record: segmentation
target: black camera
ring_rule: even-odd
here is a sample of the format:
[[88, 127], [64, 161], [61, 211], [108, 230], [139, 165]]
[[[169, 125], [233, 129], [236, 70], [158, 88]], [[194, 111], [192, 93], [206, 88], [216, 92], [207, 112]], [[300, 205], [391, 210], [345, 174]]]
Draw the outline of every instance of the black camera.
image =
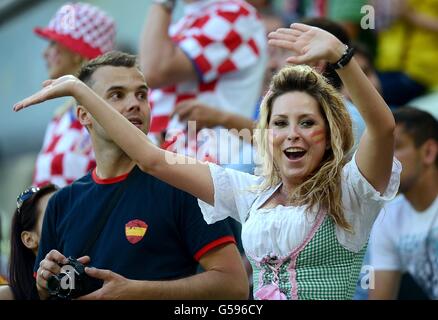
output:
[[47, 282], [48, 291], [52, 298], [63, 300], [69, 300], [74, 299], [92, 292], [98, 289], [102, 286], [102, 281], [88, 276], [85, 272], [85, 266], [76, 259], [69, 257], [67, 263], [62, 265], [61, 272], [58, 274], [50, 277]]

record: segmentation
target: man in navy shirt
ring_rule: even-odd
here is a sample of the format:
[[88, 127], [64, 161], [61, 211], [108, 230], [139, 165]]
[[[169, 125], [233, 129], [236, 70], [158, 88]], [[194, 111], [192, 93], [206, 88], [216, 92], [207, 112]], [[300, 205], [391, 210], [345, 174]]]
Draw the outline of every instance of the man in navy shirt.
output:
[[[52, 275], [59, 273], [68, 256], [80, 257], [89, 242], [94, 242], [91, 248], [79, 260], [94, 267], [85, 269], [88, 275], [103, 281], [103, 287], [83, 297], [91, 299], [235, 299], [248, 297], [248, 282], [232, 233], [227, 224], [223, 223], [208, 225], [203, 219], [195, 198], [141, 171], [136, 165], [109, 137], [104, 130], [82, 106], [78, 106], [77, 116], [81, 123], [89, 130], [96, 156], [97, 166], [92, 172], [55, 194], [50, 201], [46, 212], [36, 265], [38, 291], [42, 299], [48, 298], [47, 281]], [[81, 69], [78, 78], [84, 82], [98, 95], [107, 102], [144, 133], [148, 132], [150, 113], [145, 80], [136, 63], [135, 57], [119, 52], [112, 52], [90, 62]], [[101, 230], [97, 230], [103, 213], [107, 210], [111, 199], [118, 197], [120, 191], [119, 197]], [[195, 275], [198, 262], [206, 272]], [[97, 240], [92, 239], [94, 233], [99, 233]]]

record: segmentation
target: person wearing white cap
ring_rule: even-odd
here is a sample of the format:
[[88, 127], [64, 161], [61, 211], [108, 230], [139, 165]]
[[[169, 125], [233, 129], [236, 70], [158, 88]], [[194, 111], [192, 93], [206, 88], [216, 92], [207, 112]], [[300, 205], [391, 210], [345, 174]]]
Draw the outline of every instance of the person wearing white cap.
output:
[[[114, 49], [115, 31], [115, 21], [106, 13], [92, 4], [80, 3], [68, 3], [59, 8], [49, 23], [47, 27], [36, 27], [33, 32], [50, 42], [44, 54], [50, 79], [69, 74], [75, 74], [80, 68], [83, 63], [87, 61]], [[37, 158], [33, 178], [33, 185], [42, 186], [48, 183], [52, 183], [62, 187], [71, 183], [84, 175], [95, 166], [95, 158], [88, 132], [79, 122], [76, 117], [75, 100], [69, 100], [56, 111], [54, 116], [47, 128], [42, 148]]]

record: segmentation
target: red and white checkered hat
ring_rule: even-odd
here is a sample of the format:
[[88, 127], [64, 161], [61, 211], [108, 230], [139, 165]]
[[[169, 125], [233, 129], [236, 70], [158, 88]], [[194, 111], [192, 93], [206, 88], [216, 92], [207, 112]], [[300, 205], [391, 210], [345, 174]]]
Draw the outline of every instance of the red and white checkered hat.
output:
[[115, 35], [115, 24], [113, 19], [100, 9], [92, 5], [84, 3], [68, 3], [60, 8], [50, 22], [47, 28], [36, 27], [33, 31], [43, 38], [58, 42], [73, 51], [89, 59], [92, 59], [114, 49]]

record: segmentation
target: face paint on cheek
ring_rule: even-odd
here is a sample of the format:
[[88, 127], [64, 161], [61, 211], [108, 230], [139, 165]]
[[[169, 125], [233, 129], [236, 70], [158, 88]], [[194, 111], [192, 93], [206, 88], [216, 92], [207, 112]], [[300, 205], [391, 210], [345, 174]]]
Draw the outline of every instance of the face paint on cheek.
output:
[[324, 142], [325, 138], [325, 133], [324, 129], [319, 129], [321, 130], [317, 130], [310, 135], [311, 138], [314, 143], [317, 144]]

